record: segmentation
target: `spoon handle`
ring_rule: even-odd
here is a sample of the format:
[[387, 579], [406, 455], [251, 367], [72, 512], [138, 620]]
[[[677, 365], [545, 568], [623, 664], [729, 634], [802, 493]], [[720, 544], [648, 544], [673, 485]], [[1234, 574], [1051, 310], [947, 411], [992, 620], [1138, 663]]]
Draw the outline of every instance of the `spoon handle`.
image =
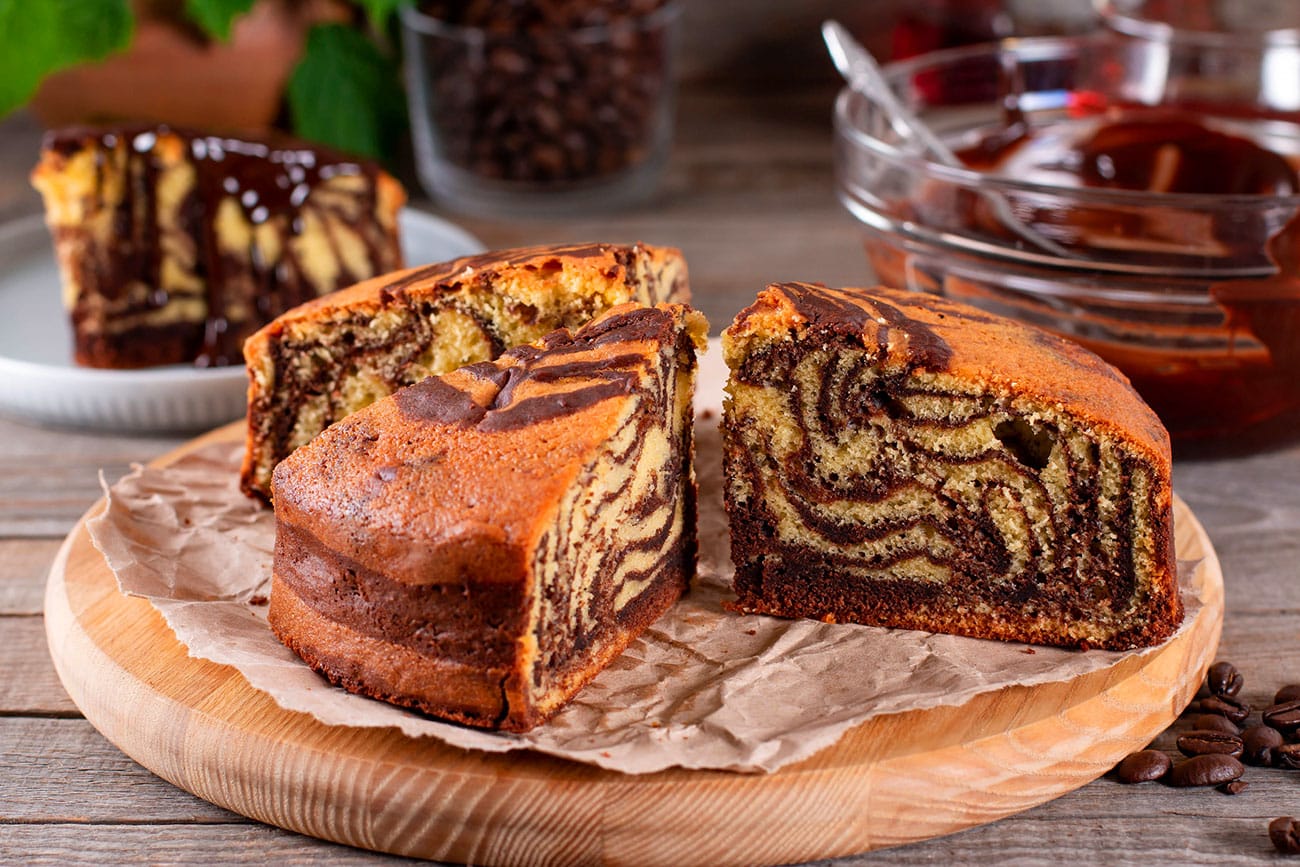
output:
[[890, 118], [891, 124], [900, 136], [919, 143], [935, 161], [951, 166], [960, 166], [961, 162], [951, 150], [908, 108], [898, 99], [878, 63], [841, 24], [829, 19], [822, 24], [822, 35], [834, 65], [854, 89], [864, 93], [883, 107]]

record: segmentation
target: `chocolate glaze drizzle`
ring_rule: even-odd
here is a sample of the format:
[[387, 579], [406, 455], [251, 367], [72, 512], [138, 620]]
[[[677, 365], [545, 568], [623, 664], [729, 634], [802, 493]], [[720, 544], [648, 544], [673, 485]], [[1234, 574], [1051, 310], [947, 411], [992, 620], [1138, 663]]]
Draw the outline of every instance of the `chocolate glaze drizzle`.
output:
[[[180, 129], [136, 126], [102, 130], [78, 128], [50, 132], [43, 147], [66, 157], [87, 148], [95, 149], [98, 189], [102, 189], [111, 164], [123, 163], [131, 187], [113, 215], [115, 242], [102, 251], [85, 286], [111, 299], [120, 299], [128, 286], [138, 282], [154, 288], [142, 305], [125, 312], [142, 312], [166, 306], [171, 300], [162, 279], [161, 227], [157, 207], [158, 184], [163, 166], [160, 147], [179, 138], [196, 178], [181, 204], [179, 233], [194, 239], [196, 250], [194, 275], [204, 283], [207, 317], [203, 323], [181, 323], [173, 328], [190, 332], [170, 337], [186, 345], [182, 353], [200, 367], [242, 363], [242, 340], [268, 320], [299, 303], [401, 265], [396, 237], [377, 227], [376, 166], [325, 149], [287, 140], [266, 140], [204, 134]], [[340, 271], [333, 285], [315, 286], [291, 241], [304, 231], [304, 212], [333, 213], [365, 247], [369, 270], [352, 274], [331, 232], [324, 233]], [[254, 227], [269, 226], [278, 234], [279, 259], [270, 262], [255, 240], [246, 251], [230, 253], [218, 242], [216, 220], [221, 202], [236, 202], [245, 220]], [[313, 192], [334, 177], [364, 176], [364, 193], [349, 195], [347, 204], [312, 200]], [[73, 316], [86, 316], [84, 305]], [[238, 311], [250, 309], [251, 319]]]
[[[492, 387], [468, 391], [435, 376], [397, 392], [393, 398], [402, 413], [412, 420], [473, 427], [486, 432], [511, 431], [559, 418], [613, 397], [631, 393], [643, 376], [638, 369], [646, 365], [645, 355], [627, 353], [615, 355], [592, 354], [591, 349], [665, 334], [672, 328], [670, 315], [650, 307], [625, 314], [610, 316], [573, 334], [560, 329], [544, 338], [542, 348], [522, 346], [508, 352], [497, 361], [472, 365], [460, 370], [461, 376]], [[524, 382], [558, 385], [579, 384], [571, 388], [558, 388], [521, 398], [516, 393]], [[577, 360], [565, 360], [568, 356], [581, 353]]]

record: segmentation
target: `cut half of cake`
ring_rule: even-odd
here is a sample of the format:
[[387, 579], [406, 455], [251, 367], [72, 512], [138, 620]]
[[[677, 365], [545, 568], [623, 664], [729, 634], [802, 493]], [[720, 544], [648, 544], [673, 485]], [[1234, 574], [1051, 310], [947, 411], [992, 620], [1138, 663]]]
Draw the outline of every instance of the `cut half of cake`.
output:
[[548, 718], [675, 601], [688, 585], [696, 557], [692, 398], [696, 351], [703, 346], [706, 324], [701, 315], [679, 304], [650, 307], [619, 305], [579, 331], [557, 330], [539, 342], [400, 390], [334, 425], [279, 465], [274, 474], [276, 534], [269, 622], [280, 639], [320, 673], [349, 690], [475, 727], [524, 732]]
[[840, 289], [795, 283], [770, 286], [724, 333], [723, 344], [730, 375], [722, 429], [738, 611], [916, 629], [1042, 644], [1120, 649], [1157, 644], [1173, 632], [1183, 618], [1174, 559], [1169, 439], [1158, 419], [1119, 372], [1079, 346], [1039, 330], [934, 296], [886, 289]]
[[399, 183], [373, 164], [301, 142], [206, 134], [161, 126], [100, 129], [76, 128], [49, 133], [31, 180], [43, 197], [63, 280], [63, 300], [73, 322], [76, 362], [93, 367], [128, 368], [191, 362], [203, 367], [242, 363], [243, 340], [275, 316], [307, 300], [401, 266], [396, 216], [406, 197]]
[[493, 359], [510, 347], [532, 342], [559, 328], [577, 328], [616, 305], [631, 302], [648, 305], [689, 301], [686, 265], [678, 250], [644, 245], [584, 244], [525, 248], [487, 253], [379, 277], [287, 312], [249, 339], [244, 350], [250, 378], [247, 446], [242, 475], [243, 490], [252, 496], [269, 497], [272, 471], [278, 462], [336, 421], [399, 388], [464, 365]]

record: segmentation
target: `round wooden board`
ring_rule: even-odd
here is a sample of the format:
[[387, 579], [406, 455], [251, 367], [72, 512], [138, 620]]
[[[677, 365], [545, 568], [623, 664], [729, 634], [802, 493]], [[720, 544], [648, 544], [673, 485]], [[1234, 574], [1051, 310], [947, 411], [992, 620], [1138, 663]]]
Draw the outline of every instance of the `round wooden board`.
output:
[[[90, 722], [128, 755], [178, 787], [254, 819], [325, 839], [392, 853], [484, 865], [542, 864], [713, 865], [797, 862], [856, 853], [955, 832], [1027, 809], [1088, 783], [1167, 727], [1193, 696], [1217, 648], [1223, 617], [1222, 574], [1212, 546], [1190, 509], [1176, 502], [1176, 542], [1180, 559], [1202, 559], [1197, 575], [1206, 603], [1186, 630], [1158, 651], [1064, 683], [998, 691], [954, 707], [901, 713], [870, 720], [810, 759], [769, 775], [679, 770], [634, 777], [530, 753], [481, 754], [384, 730], [324, 726], [308, 715], [284, 711], [231, 668], [191, 658], [147, 600], [123, 596], [81, 521], [66, 540], [50, 574], [45, 607], [49, 646], [62, 683]], [[206, 441], [238, 438], [240, 427], [230, 425], [159, 460], [164, 465]]]

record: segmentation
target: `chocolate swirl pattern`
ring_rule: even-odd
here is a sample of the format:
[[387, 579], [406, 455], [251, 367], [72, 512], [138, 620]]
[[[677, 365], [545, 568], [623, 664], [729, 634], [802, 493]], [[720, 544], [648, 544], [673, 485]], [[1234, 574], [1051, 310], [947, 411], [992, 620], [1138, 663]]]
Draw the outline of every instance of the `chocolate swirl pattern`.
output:
[[243, 489], [252, 496], [268, 497], [273, 466], [331, 424], [404, 386], [466, 365], [496, 358], [507, 348], [536, 341], [557, 328], [577, 328], [619, 303], [634, 302], [645, 305], [689, 300], [686, 268], [679, 252], [668, 248], [588, 244], [516, 249], [472, 256], [380, 277], [289, 312], [254, 335], [244, 347], [250, 373], [248, 448], [243, 473]]
[[130, 367], [191, 361], [200, 366], [240, 364], [243, 339], [275, 316], [303, 302], [401, 265], [395, 217], [406, 197], [398, 183], [374, 165], [303, 144], [202, 134], [163, 127], [62, 130], [48, 136], [32, 181], [44, 195], [64, 279], [64, 300], [74, 322], [77, 362], [93, 366]]
[[1169, 635], [1180, 619], [1171, 546], [1167, 439], [1156, 438], [1154, 418], [1118, 374], [1073, 347], [960, 305], [882, 290], [843, 290], [791, 283], [771, 288], [740, 316], [724, 337], [731, 375], [724, 431], [737, 606], [744, 611], [923, 629], [1038, 643], [1119, 648], [1156, 643]]
[[277, 635], [317, 670], [348, 689], [475, 726], [523, 731], [549, 717], [678, 598], [689, 580], [695, 559], [692, 397], [696, 351], [707, 327], [701, 316], [678, 304], [649, 308], [628, 304], [617, 307], [578, 332], [556, 331], [534, 345], [412, 385], [342, 421], [284, 461], [275, 473], [277, 535], [270, 618]]

